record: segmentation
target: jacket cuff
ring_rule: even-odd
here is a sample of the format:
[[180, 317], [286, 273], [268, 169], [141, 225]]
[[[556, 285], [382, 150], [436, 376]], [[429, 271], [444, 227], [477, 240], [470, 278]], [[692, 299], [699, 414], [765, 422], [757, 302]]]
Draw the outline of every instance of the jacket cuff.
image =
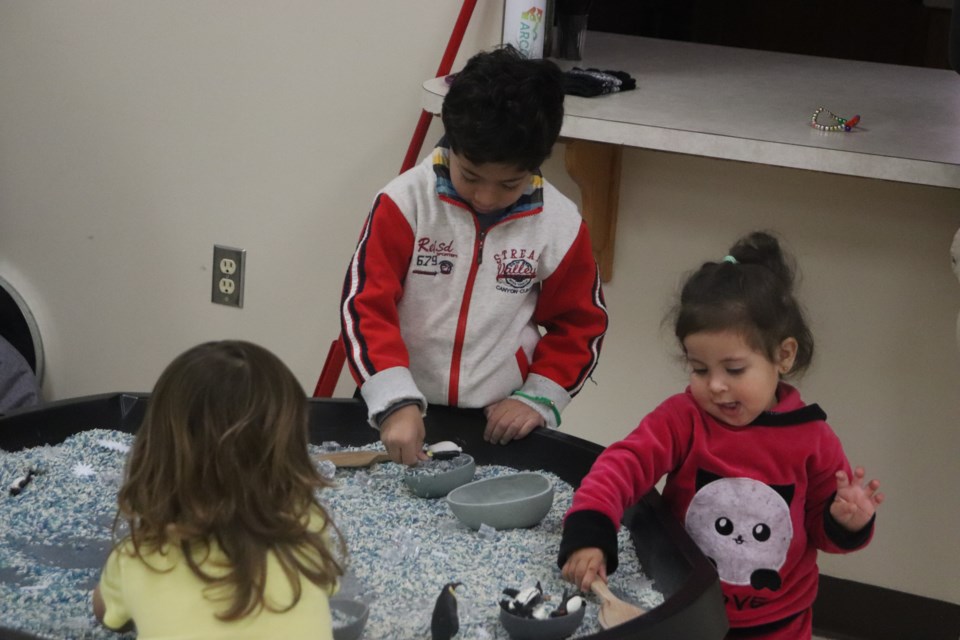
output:
[[552, 402], [556, 412], [548, 405], [517, 395], [509, 396], [513, 399], [521, 401], [536, 410], [545, 420], [545, 425], [550, 428], [555, 429], [559, 428], [558, 416], [570, 402], [571, 398], [565, 389], [550, 379], [538, 374], [530, 374], [519, 391], [527, 396], [544, 398]]
[[373, 428], [378, 428], [377, 416], [390, 408], [400, 400], [414, 400], [420, 405], [422, 415], [425, 415], [427, 406], [426, 400], [415, 384], [409, 370], [405, 367], [393, 367], [379, 372], [366, 381], [359, 390], [368, 408], [368, 422]]
[[400, 409], [409, 405], [420, 404], [418, 400], [410, 398], [399, 400], [391, 405], [384, 411], [374, 416], [374, 420], [376, 424], [376, 428], [380, 429], [385, 420], [391, 415]]
[[617, 537], [618, 527], [603, 513], [591, 510], [582, 510], [570, 514], [564, 519], [563, 530], [558, 556], [558, 566], [562, 568], [571, 554], [580, 549], [590, 547], [600, 548], [606, 559], [607, 575], [614, 573], [618, 566], [618, 541]]
[[829, 540], [841, 549], [846, 551], [858, 549], [866, 544], [872, 536], [876, 518], [876, 513], [864, 527], [857, 531], [850, 531], [841, 525], [830, 513], [830, 507], [836, 496], [835, 491], [826, 504], [823, 518], [825, 532]]

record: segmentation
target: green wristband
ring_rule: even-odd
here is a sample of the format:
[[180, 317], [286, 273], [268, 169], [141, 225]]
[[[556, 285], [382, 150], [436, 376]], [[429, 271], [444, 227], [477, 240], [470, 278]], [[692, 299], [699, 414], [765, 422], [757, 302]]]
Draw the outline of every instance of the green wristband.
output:
[[561, 418], [560, 413], [555, 404], [554, 401], [549, 398], [541, 396], [535, 396], [519, 391], [513, 391], [511, 395], [518, 396], [539, 404], [549, 407], [552, 411], [556, 419], [557, 427], [559, 427], [561, 423]]

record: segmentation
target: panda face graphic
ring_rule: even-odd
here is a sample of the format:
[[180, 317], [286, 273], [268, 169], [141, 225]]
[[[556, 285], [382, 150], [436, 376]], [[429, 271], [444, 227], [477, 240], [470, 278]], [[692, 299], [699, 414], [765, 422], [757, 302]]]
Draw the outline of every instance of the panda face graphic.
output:
[[[716, 566], [720, 579], [726, 583], [778, 590], [781, 582], [778, 571], [784, 564], [793, 534], [789, 503], [792, 496], [792, 487], [775, 487], [747, 478], [719, 478], [707, 482], [700, 487], [688, 507], [685, 519], [685, 528], [703, 552]], [[698, 473], [698, 486], [703, 476]]]

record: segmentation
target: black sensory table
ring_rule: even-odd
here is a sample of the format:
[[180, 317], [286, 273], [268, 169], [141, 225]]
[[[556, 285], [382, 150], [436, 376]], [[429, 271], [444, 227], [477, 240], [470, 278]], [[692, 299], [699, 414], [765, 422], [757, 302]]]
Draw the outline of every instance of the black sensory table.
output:
[[[641, 567], [665, 598], [664, 603], [629, 623], [588, 636], [596, 640], [721, 640], [728, 628], [717, 572], [661, 501], [655, 489], [627, 512], [622, 523], [630, 530]], [[576, 487], [603, 448], [596, 444], [561, 432], [538, 429], [528, 437], [505, 446], [489, 444], [481, 439], [485, 422], [481, 411], [431, 406], [426, 421], [427, 441], [454, 440], [473, 456], [478, 464], [497, 464], [533, 471], [546, 469]], [[34, 446], [55, 445], [81, 430], [99, 428], [134, 433], [141, 421], [150, 396], [136, 393], [112, 393], [49, 403], [0, 418], [0, 449], [14, 451]], [[366, 424], [366, 407], [357, 399], [310, 399], [310, 442], [336, 441], [344, 446], [362, 446], [378, 441], [378, 433]], [[3, 627], [0, 621], [0, 638], [31, 639], [35, 637]]]

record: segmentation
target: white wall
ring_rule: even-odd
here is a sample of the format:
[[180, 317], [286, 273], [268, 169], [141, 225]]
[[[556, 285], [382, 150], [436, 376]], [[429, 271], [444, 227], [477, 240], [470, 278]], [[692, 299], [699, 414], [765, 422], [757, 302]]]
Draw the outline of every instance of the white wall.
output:
[[[198, 341], [222, 337], [253, 338], [278, 352], [312, 391], [326, 348], [339, 331], [336, 309], [345, 267], [375, 191], [398, 172], [420, 112], [420, 83], [435, 73], [460, 6], [446, 0], [392, 2], [345, 0], [262, 2], [254, 0], [72, 1], [0, 1], [0, 270], [34, 308], [49, 358], [44, 390], [48, 399], [119, 390], [149, 390], [166, 361]], [[243, 310], [210, 304], [212, 246], [217, 243], [246, 248], [249, 257]], [[468, 29], [457, 67], [468, 55], [499, 42], [500, 8], [496, 2], [480, 2]]]
[[[1, 0], [0, 5], [0, 273], [26, 297], [40, 325], [48, 358], [44, 392], [48, 400], [112, 391], [148, 391], [169, 359], [198, 341], [235, 336], [256, 341], [279, 353], [311, 392], [330, 342], [338, 332], [336, 308], [345, 267], [374, 191], [398, 172], [420, 110], [420, 83], [435, 72], [460, 5], [446, 0], [281, 2], [192, 0], [68, 2], [64, 0]], [[818, 342], [817, 362], [801, 384], [806, 397], [823, 405], [853, 460], [881, 478], [887, 494], [872, 547], [848, 557], [822, 557], [822, 568], [832, 575], [960, 603], [960, 474], [955, 463], [960, 446], [959, 360], [954, 333], [959, 298], [947, 251], [960, 220], [960, 192], [628, 149], [625, 155], [614, 279], [605, 289], [613, 321], [595, 377], [564, 415], [569, 432], [606, 444], [624, 435], [654, 405], [686, 384], [669, 333], [659, 325], [682, 274], [703, 260], [721, 258], [736, 237], [757, 227], [779, 230], [799, 259], [804, 277], [801, 288]], [[218, 242], [248, 249], [245, 307], [241, 310], [210, 304], [212, 246]], [[479, 2], [457, 63], [499, 40], [500, 2]], [[563, 171], [561, 145], [544, 172], [573, 198], [577, 191]], [[348, 395], [353, 386], [344, 378], [337, 390]], [[440, 132], [433, 124], [424, 152]]]

